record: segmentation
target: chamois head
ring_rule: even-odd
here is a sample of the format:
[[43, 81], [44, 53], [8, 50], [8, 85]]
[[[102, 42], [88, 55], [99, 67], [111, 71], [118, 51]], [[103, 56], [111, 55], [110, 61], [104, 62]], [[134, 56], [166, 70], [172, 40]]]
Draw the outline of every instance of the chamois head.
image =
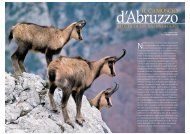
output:
[[109, 88], [105, 90], [100, 92], [95, 98], [89, 101], [92, 106], [94, 106], [100, 110], [100, 109], [104, 107], [108, 108], [112, 107], [112, 104], [111, 97], [115, 91], [116, 92], [119, 88], [119, 86], [116, 82], [115, 84], [116, 84], [114, 88]]
[[75, 23], [73, 23], [74, 27], [72, 33], [71, 34], [71, 38], [73, 38], [77, 40], [83, 40], [81, 32], [82, 28], [86, 25], [86, 21], [85, 20], [81, 20]]
[[100, 72], [105, 74], [113, 77], [116, 76], [115, 67], [115, 63], [125, 56], [126, 52], [125, 48], [124, 50], [123, 48], [123, 54], [122, 55], [118, 57], [114, 56], [107, 57], [105, 58], [105, 62], [103, 66], [101, 71], [103, 72]]

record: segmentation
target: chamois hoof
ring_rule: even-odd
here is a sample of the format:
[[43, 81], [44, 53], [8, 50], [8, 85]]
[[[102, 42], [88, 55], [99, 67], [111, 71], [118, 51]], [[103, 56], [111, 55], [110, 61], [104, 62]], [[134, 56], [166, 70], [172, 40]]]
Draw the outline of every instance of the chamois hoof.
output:
[[69, 125], [74, 129], [74, 126], [70, 119], [66, 120], [65, 123], [67, 123]]
[[23, 76], [23, 74], [21, 73], [15, 73], [12, 75], [15, 79], [20, 79], [18, 78]]
[[77, 118], [76, 121], [80, 126], [83, 126], [83, 122], [85, 122], [85, 119], [81, 117], [79, 118]]

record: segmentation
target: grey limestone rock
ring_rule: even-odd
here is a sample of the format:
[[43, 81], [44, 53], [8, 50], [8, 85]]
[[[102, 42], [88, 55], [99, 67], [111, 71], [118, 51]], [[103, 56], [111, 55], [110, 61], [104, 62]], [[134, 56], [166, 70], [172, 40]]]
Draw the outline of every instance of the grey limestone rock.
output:
[[5, 73], [5, 124], [5, 131], [8, 133], [14, 133], [12, 132], [21, 133], [25, 133], [32, 132], [39, 133], [37, 132], [48, 133], [52, 132], [57, 133], [63, 133], [61, 132], [70, 133], [86, 132], [85, 133], [91, 132], [96, 133], [96, 132], [101, 133], [106, 133], [111, 132], [107, 125], [102, 119], [100, 111], [95, 108], [96, 107], [91, 107], [86, 97], [87, 96], [83, 96], [82, 105], [82, 113], [86, 121], [83, 125], [83, 127], [79, 125], [75, 122], [76, 109], [76, 105], [72, 97], [69, 98], [68, 106], [68, 112], [70, 117], [74, 124], [74, 129], [70, 126], [64, 123], [64, 121], [60, 107], [60, 103], [62, 94], [61, 90], [57, 89], [55, 92], [54, 96], [56, 103], [58, 111], [57, 113], [52, 112], [49, 105], [49, 101], [47, 95], [47, 91], [48, 91], [47, 87], [46, 82], [37, 75], [25, 73], [21, 76], [16, 79], [11, 74]]

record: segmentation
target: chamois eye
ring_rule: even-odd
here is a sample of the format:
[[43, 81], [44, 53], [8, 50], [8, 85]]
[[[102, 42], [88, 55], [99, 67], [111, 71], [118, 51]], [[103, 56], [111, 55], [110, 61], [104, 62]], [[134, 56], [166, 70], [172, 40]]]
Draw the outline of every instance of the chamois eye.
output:
[[76, 28], [79, 29], [81, 28], [77, 25]]
[[114, 63], [110, 61], [111, 62], [108, 62], [109, 67], [110, 66]]
[[106, 97], [108, 94], [108, 92], [105, 92]]

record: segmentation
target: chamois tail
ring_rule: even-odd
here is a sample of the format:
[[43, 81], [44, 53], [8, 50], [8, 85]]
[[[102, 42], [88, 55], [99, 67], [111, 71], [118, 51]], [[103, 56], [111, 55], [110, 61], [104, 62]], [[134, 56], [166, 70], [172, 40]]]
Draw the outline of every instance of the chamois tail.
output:
[[13, 37], [13, 30], [12, 28], [9, 34], [8, 41], [9, 39], [9, 45]]

